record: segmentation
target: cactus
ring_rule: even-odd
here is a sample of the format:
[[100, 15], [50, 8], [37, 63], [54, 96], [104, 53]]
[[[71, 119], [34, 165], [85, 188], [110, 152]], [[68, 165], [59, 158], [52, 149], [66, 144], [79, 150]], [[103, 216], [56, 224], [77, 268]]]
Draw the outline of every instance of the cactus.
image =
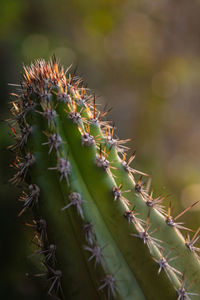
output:
[[97, 110], [95, 98], [83, 84], [81, 79], [63, 70], [54, 57], [48, 62], [39, 59], [29, 67], [24, 67], [24, 72], [18, 95], [13, 93], [11, 129], [17, 142], [11, 147], [16, 153], [16, 160], [12, 165], [18, 172], [11, 178], [12, 183], [25, 187], [19, 198], [23, 203], [19, 216], [31, 210], [33, 219], [25, 224], [33, 229], [33, 241], [37, 248], [34, 254], [39, 256], [48, 284], [47, 293], [59, 299], [150, 299], [194, 299], [200, 299], [200, 267], [198, 253], [200, 249], [196, 245], [200, 228], [194, 233], [178, 220], [198, 202], [196, 202], [174, 218], [171, 214], [171, 204], [166, 212], [163, 205], [165, 197], [161, 196], [154, 198], [150, 188], [151, 176], [134, 169], [131, 164], [135, 157], [135, 153], [127, 160], [125, 141], [114, 138], [114, 128], [110, 122], [102, 120], [106, 114]]

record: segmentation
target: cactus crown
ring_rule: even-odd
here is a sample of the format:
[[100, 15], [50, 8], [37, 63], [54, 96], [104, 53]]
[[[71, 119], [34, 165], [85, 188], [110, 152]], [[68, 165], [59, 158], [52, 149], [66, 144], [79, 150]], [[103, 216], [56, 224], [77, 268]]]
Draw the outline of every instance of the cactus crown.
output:
[[154, 198], [150, 188], [150, 176], [133, 168], [131, 164], [135, 157], [135, 153], [127, 160], [125, 141], [117, 139], [114, 135], [114, 128], [110, 122], [102, 120], [107, 113], [97, 110], [95, 97], [85, 88], [81, 79], [60, 67], [54, 56], [51, 61], [38, 60], [29, 67], [25, 67], [19, 93], [14, 95], [12, 111], [13, 117], [10, 121], [16, 144], [11, 147], [16, 153], [16, 161], [12, 166], [18, 170], [11, 180], [15, 185], [24, 182], [24, 190], [19, 199], [24, 203], [19, 215], [30, 209], [33, 211], [33, 220], [29, 225], [34, 231], [33, 241], [38, 245], [35, 254], [39, 254], [49, 283], [48, 294], [58, 298], [75, 299], [162, 299], [189, 299], [200, 294], [200, 269], [198, 253], [200, 249], [195, 246], [200, 229], [191, 237], [188, 232], [185, 239], [180, 230], [188, 230], [178, 219], [198, 202], [196, 202], [174, 218], [171, 214], [171, 204], [166, 212], [162, 204], [166, 197], [161, 196]]

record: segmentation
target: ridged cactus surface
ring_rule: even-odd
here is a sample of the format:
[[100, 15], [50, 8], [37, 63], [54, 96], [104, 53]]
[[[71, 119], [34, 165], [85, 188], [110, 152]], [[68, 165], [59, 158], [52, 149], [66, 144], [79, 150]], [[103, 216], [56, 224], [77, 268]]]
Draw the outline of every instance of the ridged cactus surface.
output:
[[16, 172], [11, 181], [16, 184], [24, 187], [19, 199], [23, 203], [19, 216], [32, 209], [33, 220], [27, 220], [27, 225], [33, 229], [33, 241], [39, 249], [35, 252], [46, 271], [41, 276], [46, 276], [48, 284], [47, 293], [57, 298], [77, 300], [82, 299], [112, 299], [139, 300], [200, 299], [200, 266], [198, 253], [200, 250], [195, 244], [199, 238], [199, 229], [193, 233], [181, 222], [181, 218], [195, 203], [175, 217], [171, 216], [171, 205], [168, 206], [168, 211], [164, 211], [163, 202], [166, 198], [162, 196], [154, 198], [150, 188], [150, 176], [134, 169], [131, 165], [136, 155], [127, 158], [125, 141], [115, 138], [113, 125], [104, 119], [106, 113], [98, 111], [94, 95], [83, 84], [82, 80], [61, 68], [54, 57], [49, 63], [39, 59], [29, 67], [25, 67], [22, 81], [17, 94], [13, 94], [11, 128], [17, 143], [11, 147], [16, 153], [16, 160], [13, 164]]

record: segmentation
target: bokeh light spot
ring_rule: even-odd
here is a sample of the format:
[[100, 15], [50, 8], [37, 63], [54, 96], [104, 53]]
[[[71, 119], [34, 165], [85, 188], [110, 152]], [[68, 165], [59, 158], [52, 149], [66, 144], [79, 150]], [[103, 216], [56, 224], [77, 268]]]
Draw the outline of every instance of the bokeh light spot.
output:
[[22, 51], [25, 58], [31, 59], [35, 58], [44, 57], [48, 56], [49, 44], [47, 37], [43, 35], [39, 34], [31, 34], [25, 39], [22, 45]]
[[[192, 184], [183, 189], [183, 190], [181, 194], [181, 202], [184, 208], [185, 208], [197, 201], [200, 200], [200, 184]], [[191, 210], [196, 211], [200, 210], [200, 204], [196, 204]]]
[[152, 81], [152, 89], [155, 94], [159, 96], [169, 98], [175, 95], [178, 89], [178, 83], [176, 78], [172, 73], [162, 71], [164, 72], [159, 72], [154, 75]]

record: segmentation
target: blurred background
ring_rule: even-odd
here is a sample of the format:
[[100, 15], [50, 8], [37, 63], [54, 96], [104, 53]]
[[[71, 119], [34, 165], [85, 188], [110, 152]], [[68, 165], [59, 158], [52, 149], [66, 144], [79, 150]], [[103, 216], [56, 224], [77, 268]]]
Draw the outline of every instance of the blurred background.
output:
[[[0, 0], [0, 109], [1, 117], [0, 130], [1, 166], [0, 170], [1, 186], [0, 190], [1, 206], [0, 212], [1, 232], [1, 273], [0, 290], [3, 299], [46, 299], [43, 293], [44, 289], [33, 275], [35, 271], [28, 257], [30, 253], [29, 246], [31, 240], [30, 231], [23, 224], [26, 220], [17, 217], [21, 205], [16, 200], [20, 191], [11, 186], [8, 181], [13, 172], [8, 166], [14, 156], [5, 148], [12, 143], [10, 130], [4, 121], [9, 115], [9, 93], [16, 91], [9, 83], [19, 83], [22, 70], [22, 63], [29, 64], [35, 59], [40, 58], [49, 59], [54, 53], [66, 67], [71, 64], [84, 79], [93, 92], [95, 91], [99, 102], [112, 108], [108, 118], [113, 120], [118, 129], [116, 134], [121, 138], [133, 138], [129, 146], [138, 153], [134, 167], [153, 175], [152, 185], [156, 195], [162, 194], [171, 196], [166, 204], [172, 201], [174, 215], [192, 203], [200, 199], [200, 70], [200, 1], [196, 0], [191, 1], [185, 0], [178, 1], [168, 0], [159, 1], [139, 0], [58, 0]], [[196, 230], [199, 225], [199, 205], [185, 217], [187, 225]]]

